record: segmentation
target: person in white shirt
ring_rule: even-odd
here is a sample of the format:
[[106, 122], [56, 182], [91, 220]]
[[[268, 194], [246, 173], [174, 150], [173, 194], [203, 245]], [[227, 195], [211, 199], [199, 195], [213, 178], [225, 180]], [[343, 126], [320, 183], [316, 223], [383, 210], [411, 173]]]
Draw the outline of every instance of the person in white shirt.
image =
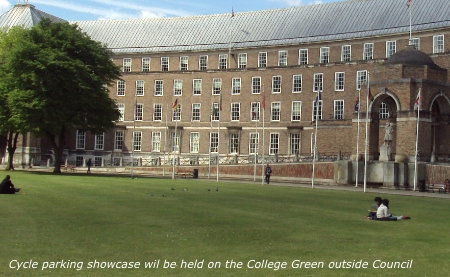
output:
[[386, 221], [395, 221], [403, 219], [410, 219], [410, 217], [408, 216], [393, 216], [393, 215], [389, 213], [389, 201], [388, 199], [384, 199], [383, 198], [382, 203], [378, 209], [376, 214], [377, 220]]

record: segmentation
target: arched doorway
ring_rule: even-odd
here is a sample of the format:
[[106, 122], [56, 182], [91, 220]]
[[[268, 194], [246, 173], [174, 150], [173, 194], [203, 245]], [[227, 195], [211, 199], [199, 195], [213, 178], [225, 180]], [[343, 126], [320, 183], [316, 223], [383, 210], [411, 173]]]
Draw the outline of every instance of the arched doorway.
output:
[[450, 133], [450, 100], [444, 93], [440, 93], [435, 95], [432, 99], [430, 107], [426, 108], [430, 111], [431, 128], [431, 132], [430, 139], [431, 137], [429, 153], [431, 154], [430, 160], [432, 162], [450, 162], [450, 145], [449, 141]]

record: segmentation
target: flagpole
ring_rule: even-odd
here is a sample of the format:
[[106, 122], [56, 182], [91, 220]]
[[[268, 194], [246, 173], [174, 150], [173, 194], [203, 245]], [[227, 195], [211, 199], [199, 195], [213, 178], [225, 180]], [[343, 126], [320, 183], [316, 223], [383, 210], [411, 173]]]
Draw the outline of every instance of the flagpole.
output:
[[419, 88], [418, 98], [417, 109], [417, 115], [416, 132], [416, 136], [415, 155], [415, 161], [414, 180], [414, 186], [413, 191], [416, 191], [417, 178], [418, 176], [417, 171], [417, 167], [418, 149], [419, 129], [420, 110], [420, 105], [421, 89]]
[[163, 176], [165, 176], [166, 157], [166, 151], [167, 137], [168, 121], [168, 104], [166, 104], [166, 122], [165, 131], [164, 148], [164, 158], [163, 163], [164, 161], [163, 168]]
[[265, 88], [263, 83], [263, 96], [262, 105], [263, 111], [262, 109], [263, 114], [262, 127], [263, 125], [262, 134], [262, 151], [261, 176], [261, 183], [263, 186], [264, 182], [264, 166], [265, 160], [264, 162], [265, 156], [265, 133], [264, 135], [265, 127]]
[[257, 159], [259, 144], [259, 138], [258, 127], [259, 115], [259, 113], [257, 118], [256, 116], [256, 111], [255, 114], [255, 119], [257, 119], [256, 122], [256, 140], [257, 142], [255, 146], [255, 152], [254, 169], [254, 181], [256, 181], [256, 175]]
[[409, 11], [410, 27], [410, 35], [409, 44], [412, 44], [412, 11], [411, 4], [409, 4]]
[[173, 147], [173, 152], [172, 150], [173, 155], [172, 160], [173, 165], [172, 174], [172, 179], [175, 179], [175, 151], [177, 148], [177, 124], [178, 120], [176, 120], [175, 115], [176, 110], [177, 112], [178, 106], [177, 101], [176, 99], [176, 104], [173, 106], [175, 106], [173, 112], [173, 119], [174, 119], [176, 123], [175, 126], [175, 130], [173, 138], [173, 143], [175, 144]]
[[135, 92], [134, 103], [134, 109], [133, 124], [133, 128], [132, 145], [132, 155], [131, 172], [131, 177], [133, 180], [134, 176], [134, 158], [135, 138], [136, 120], [137, 110], [136, 112], [137, 106], [137, 96]]
[[320, 90], [319, 88], [318, 93], [315, 103], [316, 109], [316, 119], [315, 117], [316, 123], [315, 127], [314, 142], [314, 147], [313, 152], [314, 150], [313, 159], [312, 178], [312, 188], [314, 188], [315, 170], [315, 166], [317, 147], [317, 138], [318, 118], [319, 105], [321, 97], [320, 95], [321, 89]]
[[360, 130], [360, 105], [361, 93], [361, 89], [359, 89], [358, 92], [358, 103], [357, 110], [358, 116], [357, 131], [357, 135], [356, 154], [356, 183], [355, 187], [358, 187], [358, 181], [359, 175], [358, 177], [359, 171], [359, 148]]
[[368, 112], [369, 108], [370, 82], [370, 76], [368, 71], [367, 74], [367, 88], [366, 107], [366, 113], [365, 132], [365, 156], [364, 175], [364, 192], [366, 192], [367, 182], [367, 164], [368, 156], [367, 158], [368, 144], [368, 125], [369, 117], [368, 119], [369, 114]]
[[[213, 110], [211, 110], [210, 119], [210, 136], [209, 141], [210, 139], [209, 144], [209, 160], [208, 164], [209, 166], [208, 175], [208, 179], [210, 178], [211, 172], [211, 143], [212, 127], [212, 122]], [[214, 108], [212, 107], [211, 107], [212, 109]]]
[[219, 182], [219, 171], [220, 157], [220, 153], [219, 149], [220, 145], [220, 127], [221, 105], [221, 95], [219, 95], [219, 110], [218, 127], [218, 137], [217, 154], [217, 167], [216, 178], [216, 182]]

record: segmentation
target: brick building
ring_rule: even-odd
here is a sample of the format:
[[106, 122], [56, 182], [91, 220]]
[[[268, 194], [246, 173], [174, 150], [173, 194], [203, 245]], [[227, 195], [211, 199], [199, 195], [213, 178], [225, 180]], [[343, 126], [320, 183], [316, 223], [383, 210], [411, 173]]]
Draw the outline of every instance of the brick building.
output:
[[[410, 37], [409, 11], [404, 0], [368, 0], [364, 1], [350, 1], [263, 11], [173, 18], [84, 21], [76, 22], [80, 28], [94, 39], [105, 43], [114, 53], [113, 61], [122, 67], [123, 76], [110, 90], [123, 115], [113, 131], [103, 134], [89, 134], [81, 130], [75, 131], [67, 147], [67, 158], [70, 163], [82, 164], [87, 158], [93, 158], [97, 165], [105, 164], [120, 165], [130, 163], [132, 155], [141, 165], [169, 163], [175, 158], [181, 163], [204, 164], [219, 155], [221, 163], [251, 163], [256, 154], [274, 162], [307, 160], [313, 151], [316, 112], [318, 112], [317, 149], [322, 158], [334, 158], [340, 153], [344, 158], [356, 153], [356, 144], [362, 154], [365, 140], [365, 127], [367, 122], [369, 139], [368, 153], [372, 160], [380, 159], [385, 126], [388, 121], [393, 128], [393, 137], [389, 147], [389, 160], [402, 156], [411, 162], [414, 157], [417, 114], [414, 110], [415, 100], [420, 88], [422, 96], [419, 149], [421, 159], [431, 161], [450, 156], [450, 146], [445, 139], [449, 133], [450, 94], [448, 81], [450, 62], [450, 8], [446, 0], [415, 1], [410, 8], [412, 16]], [[41, 12], [31, 5], [16, 5], [12, 10], [0, 17], [0, 25], [5, 26], [6, 19], [20, 8], [24, 14]], [[368, 120], [366, 120], [366, 97], [369, 84], [374, 99], [369, 104]], [[360, 91], [361, 97], [359, 116], [354, 107]], [[319, 105], [314, 104], [320, 90], [322, 96]], [[45, 142], [41, 142], [38, 148], [45, 149]], [[410, 42], [415, 48], [405, 49]], [[357, 143], [358, 121], [360, 135]]]

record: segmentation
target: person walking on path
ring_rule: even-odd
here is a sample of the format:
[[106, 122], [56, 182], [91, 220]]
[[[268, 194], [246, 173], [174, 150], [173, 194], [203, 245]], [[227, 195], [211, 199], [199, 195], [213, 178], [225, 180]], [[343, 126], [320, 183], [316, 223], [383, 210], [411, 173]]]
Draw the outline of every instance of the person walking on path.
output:
[[272, 171], [272, 170], [269, 164], [267, 164], [265, 171], [265, 180], [267, 184], [269, 184]]
[[88, 168], [87, 171], [88, 174], [91, 174], [90, 168], [92, 165], [92, 161], [90, 157], [86, 164]]

